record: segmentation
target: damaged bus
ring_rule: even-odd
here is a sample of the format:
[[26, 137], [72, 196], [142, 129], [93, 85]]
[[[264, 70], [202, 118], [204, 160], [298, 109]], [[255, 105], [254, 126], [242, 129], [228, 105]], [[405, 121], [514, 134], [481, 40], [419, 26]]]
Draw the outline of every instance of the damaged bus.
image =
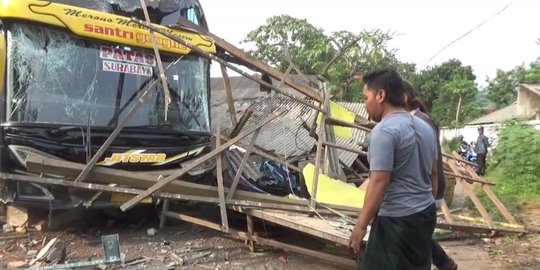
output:
[[[178, 169], [209, 150], [211, 141], [209, 90], [210, 69], [208, 60], [197, 55], [188, 48], [160, 35], [155, 36], [165, 71], [171, 102], [165, 111], [164, 93], [149, 31], [131, 21], [130, 17], [145, 18], [139, 0], [2, 0], [0, 4], [0, 19], [2, 23], [0, 42], [1, 93], [0, 112], [0, 164], [2, 172], [13, 174], [38, 175], [27, 170], [26, 158], [31, 155], [50, 160], [60, 160], [86, 164], [97, 151], [135, 103], [137, 94], [149, 87], [151, 91], [143, 103], [129, 119], [119, 135], [98, 162], [97, 166], [137, 172], [164, 174]], [[213, 39], [178, 28], [178, 19], [183, 18], [202, 27], [208, 28], [198, 0], [153, 0], [146, 3], [152, 23], [210, 53], [216, 52]], [[31, 207], [73, 208], [95, 196], [96, 192], [75, 191], [69, 188], [14, 181], [0, 179], [1, 200]], [[210, 162], [188, 173], [192, 180], [203, 179], [215, 166]], [[102, 193], [92, 206], [109, 206], [126, 199]]]

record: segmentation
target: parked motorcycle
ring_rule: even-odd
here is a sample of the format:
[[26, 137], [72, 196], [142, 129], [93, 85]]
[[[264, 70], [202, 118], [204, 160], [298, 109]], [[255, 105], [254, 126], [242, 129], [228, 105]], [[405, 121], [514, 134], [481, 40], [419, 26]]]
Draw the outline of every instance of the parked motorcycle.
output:
[[475, 162], [475, 164], [477, 160], [477, 156], [474, 150], [474, 142], [471, 142], [470, 144], [466, 142], [462, 142], [459, 147], [458, 150], [458, 152], [463, 158], [464, 159], [471, 162]]

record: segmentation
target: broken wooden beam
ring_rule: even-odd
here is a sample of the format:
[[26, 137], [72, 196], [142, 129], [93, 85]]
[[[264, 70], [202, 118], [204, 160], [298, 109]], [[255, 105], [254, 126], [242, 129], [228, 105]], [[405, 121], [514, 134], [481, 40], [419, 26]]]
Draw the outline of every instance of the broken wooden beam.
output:
[[[140, 194], [145, 190], [131, 188], [111, 186], [102, 184], [79, 182], [75, 182], [66, 180], [42, 177], [14, 174], [10, 174], [0, 173], [0, 179], [51, 185], [56, 185], [76, 188], [88, 190], [109, 192], [131, 194], [135, 195]], [[228, 205], [235, 206], [241, 206], [249, 208], [254, 208], [283, 210], [307, 213], [313, 210], [307, 206], [308, 201], [295, 200], [278, 197], [278, 198], [287, 200], [280, 202], [273, 202], [269, 200], [265, 201], [234, 199], [228, 202]], [[206, 196], [194, 195], [178, 194], [166, 192], [153, 193], [153, 197], [158, 197], [168, 199], [199, 202], [204, 203], [219, 204], [219, 198], [216, 196]], [[353, 216], [357, 214], [359, 210], [349, 209], [339, 209], [342, 213]], [[327, 211], [322, 209], [318, 211], [325, 214], [335, 214], [331, 211]], [[275, 197], [271, 195], [264, 196], [270, 198]], [[246, 191], [238, 191], [238, 193], [242, 193]]]
[[[139, 189], [146, 189], [156, 183], [157, 179], [156, 175], [142, 173], [130, 172], [122, 170], [101, 167], [97, 167], [89, 174], [89, 178], [95, 183], [107, 185], [112, 183]], [[45, 159], [35, 156], [29, 156], [26, 163], [29, 171], [42, 174], [50, 174], [61, 175], [70, 178], [74, 178], [81, 172], [85, 165], [66, 161], [50, 159]], [[185, 196], [189, 195], [218, 198], [218, 192], [217, 187], [188, 182], [180, 180], [175, 180], [166, 187], [168, 192]], [[306, 203], [299, 200], [295, 200], [267, 194], [238, 190], [233, 199], [260, 202], [281, 203], [289, 205], [305, 205]], [[225, 188], [225, 193], [229, 190]], [[113, 189], [108, 190], [114, 191]], [[111, 188], [117, 187], [107, 187]]]
[[326, 141], [322, 143], [324, 144], [322, 145], [327, 146], [339, 149], [346, 151], [352, 152], [363, 156], [367, 156], [367, 152], [357, 149], [353, 148], [349, 146], [341, 145], [339, 144]]
[[250, 118], [254, 112], [254, 111], [253, 107], [249, 106], [251, 107], [246, 108], [240, 119], [234, 126], [233, 130], [230, 132], [229, 137], [232, 138], [236, 137], [245, 126]]
[[232, 95], [232, 91], [231, 86], [230, 79], [228, 75], [226, 67], [224, 65], [220, 65], [222, 76], [223, 77], [224, 89], [225, 90], [228, 107], [230, 117], [232, 125], [235, 126], [237, 123], [236, 112]]
[[[293, 170], [298, 171], [296, 172], [301, 172], [300, 168], [290, 163], [285, 159], [272, 154], [266, 152], [262, 150], [261, 150], [255, 145], [252, 149], [253, 154], [255, 154], [267, 159], [271, 160], [284, 165]], [[246, 145], [240, 142], [239, 142], [235, 145], [237, 145], [247, 150], [248, 146], [249, 145]], [[227, 141], [231, 139], [222, 134], [220, 139]]]
[[[222, 162], [223, 162], [221, 153], [219, 153], [216, 158], [216, 172], [217, 176], [218, 192], [220, 212], [222, 223], [222, 229], [224, 232], [228, 232], [229, 228], [228, 222], [227, 209], [225, 194], [224, 190], [223, 175], [223, 166]], [[221, 135], [221, 116], [217, 116], [217, 137], [219, 138]], [[221, 145], [221, 140], [216, 140], [215, 147], [217, 149], [219, 149]]]
[[[196, 53], [206, 58], [217, 62], [238, 73], [247, 78], [288, 97], [295, 100], [300, 103], [308, 107], [318, 110], [318, 107], [307, 101], [296, 97], [295, 96], [264, 81], [254, 75], [248, 74], [248, 73], [220, 58], [215, 55], [208, 53], [201, 49], [187, 42], [183, 39], [168, 32], [160, 28], [158, 28], [141, 20], [136, 18], [132, 18], [132, 21], [142, 26], [152, 30], [174, 41], [187, 47]], [[318, 94], [313, 90], [305, 85], [301, 88], [306, 88], [310, 90], [310, 92], [305, 92], [306, 96], [310, 96], [310, 94]], [[287, 84], [293, 82], [296, 84], [293, 79], [287, 78], [283, 81]], [[266, 66], [270, 69], [277, 70], [269, 66]], [[279, 79], [282, 77], [279, 76], [275, 79]], [[280, 72], [282, 76], [283, 74]], [[273, 76], [272, 74], [268, 74]]]
[[272, 114], [263, 120], [253, 128], [240, 134], [236, 137], [227, 142], [220, 147], [215, 149], [208, 153], [200, 157], [194, 161], [161, 181], [158, 182], [141, 194], [138, 195], [122, 205], [121, 204], [120, 210], [125, 211], [131, 208], [142, 200], [146, 197], [152, 194], [165, 186], [177, 178], [182, 176], [189, 171], [193, 169], [219, 154], [227, 149], [238, 141], [251, 134], [273, 120], [279, 116], [279, 114]]

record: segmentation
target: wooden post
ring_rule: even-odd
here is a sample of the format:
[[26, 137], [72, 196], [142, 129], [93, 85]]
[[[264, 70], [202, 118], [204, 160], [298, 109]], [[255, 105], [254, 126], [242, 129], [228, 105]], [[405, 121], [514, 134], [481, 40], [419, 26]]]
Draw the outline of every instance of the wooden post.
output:
[[[153, 29], [149, 29], [149, 35], [153, 50], [155, 55], [158, 68], [159, 74], [162, 84], [164, 96], [164, 112], [165, 120], [167, 120], [168, 108], [171, 101], [167, 80], [161, 59], [161, 58], [154, 33]], [[140, 0], [140, 2], [146, 22], [149, 24], [151, 23], [150, 17], [146, 5], [145, 0]]]
[[244, 155], [239, 166], [233, 182], [230, 187], [227, 196], [227, 200], [231, 200], [233, 197], [237, 187], [240, 178], [245, 165], [248, 161], [249, 157], [250, 156], [256, 140], [261, 129], [257, 129], [259, 130], [256, 130], [252, 137]]
[[246, 215], [247, 225], [247, 233], [248, 239], [247, 237], [248, 246], [251, 252], [253, 252], [255, 251], [254, 244], [254, 239], [253, 241], [254, 234], [254, 230], [253, 217], [250, 215]]
[[168, 198], [164, 199], [164, 200], [160, 216], [160, 221], [159, 228], [162, 229], [165, 227], [166, 223], [166, 221], [167, 217], [164, 215], [163, 214], [164, 211], [168, 211], [169, 205], [169, 200]]
[[324, 101], [321, 105], [322, 116], [322, 120], [320, 126], [319, 126], [317, 146], [315, 160], [314, 176], [310, 202], [310, 206], [315, 209], [316, 205], [316, 198], [318, 186], [319, 171], [321, 160], [321, 153], [323, 149], [323, 144], [325, 140], [324, 135], [325, 128], [324, 128], [326, 121], [326, 114], [327, 106], [329, 102], [329, 97], [327, 91], [324, 94]]
[[448, 206], [444, 200], [443, 200], [442, 204], [441, 209], [445, 218], [448, 223], [452, 224], [454, 222], [449, 209]]
[[236, 112], [232, 95], [232, 91], [230, 81], [230, 79], [228, 75], [226, 67], [224, 65], [220, 65], [222, 76], [223, 78], [224, 88], [228, 105], [228, 108], [231, 120], [232, 125], [235, 126], [237, 123]]
[[184, 174], [202, 164], [208, 160], [214, 157], [234, 144], [245, 137], [254, 132], [261, 127], [265, 125], [280, 115], [278, 114], [272, 114], [253, 128], [247, 131], [240, 134], [236, 137], [210, 152], [200, 157], [193, 162], [188, 165], [175, 173], [162, 180], [158, 182], [148, 189], [125, 203], [120, 207], [122, 211], [127, 211], [146, 197], [151, 195], [169, 183], [173, 181], [177, 178], [183, 176]]
[[[222, 157], [221, 152], [216, 156], [216, 171], [217, 177], [218, 191], [220, 211], [222, 223], [222, 229], [224, 232], [228, 232], [229, 228], [225, 197], [223, 179], [223, 174]], [[218, 115], [217, 120], [217, 138], [221, 137], [221, 116]], [[215, 142], [215, 148], [218, 149], [221, 145], [221, 139], [216, 139]]]

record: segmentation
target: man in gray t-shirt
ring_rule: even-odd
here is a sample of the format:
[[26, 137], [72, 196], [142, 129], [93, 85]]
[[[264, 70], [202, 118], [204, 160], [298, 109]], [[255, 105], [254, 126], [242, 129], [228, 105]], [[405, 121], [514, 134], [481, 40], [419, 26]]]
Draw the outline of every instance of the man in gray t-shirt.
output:
[[350, 239], [350, 246], [356, 254], [359, 250], [368, 225], [373, 218], [367, 246], [362, 263], [361, 270], [380, 269], [430, 270], [431, 265], [431, 239], [436, 221], [436, 213], [434, 201], [435, 191], [431, 188], [437, 183], [436, 172], [437, 151], [435, 133], [427, 123], [406, 111], [403, 97], [404, 95], [402, 80], [394, 69], [379, 69], [364, 76], [364, 94], [366, 109], [372, 119], [379, 122], [373, 130], [370, 139], [368, 159], [370, 163], [370, 181], [367, 188], [364, 205]]

